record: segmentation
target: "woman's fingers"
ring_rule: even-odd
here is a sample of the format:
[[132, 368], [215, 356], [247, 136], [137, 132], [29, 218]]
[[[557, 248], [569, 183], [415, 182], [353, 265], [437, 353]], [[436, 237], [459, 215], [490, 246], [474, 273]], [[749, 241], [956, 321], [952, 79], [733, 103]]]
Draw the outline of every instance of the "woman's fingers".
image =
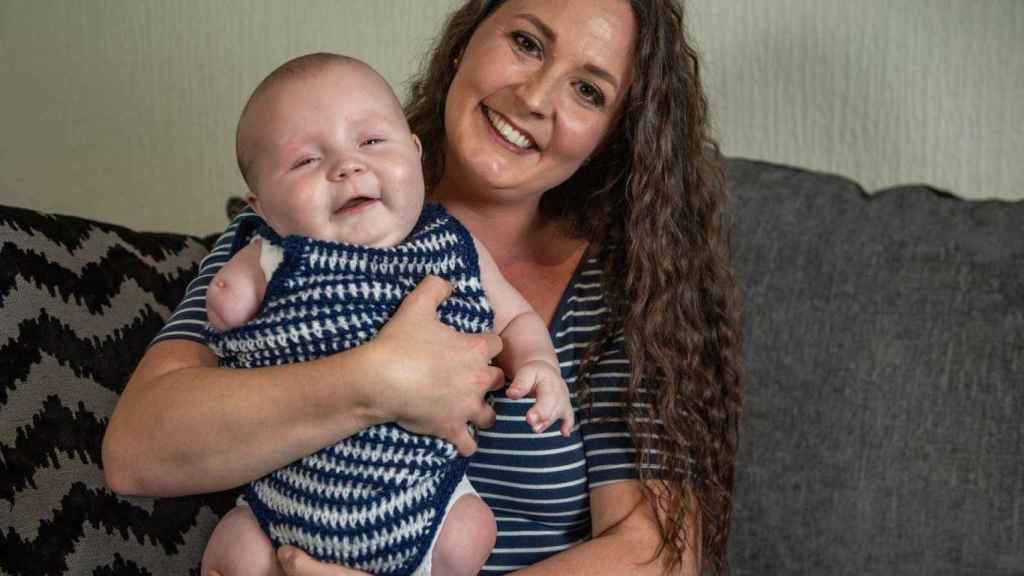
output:
[[500, 337], [492, 332], [485, 332], [474, 336], [474, 337], [483, 339], [483, 354], [486, 359], [490, 361], [500, 354], [503, 349], [504, 344]]
[[[442, 278], [434, 275], [429, 275], [410, 293], [406, 296], [395, 315], [410, 315], [417, 318], [425, 317], [436, 320], [437, 316], [437, 309], [452, 292], [452, 285]], [[490, 332], [477, 335], [467, 335], [468, 338], [479, 339], [479, 343], [472, 346], [478, 349], [484, 358], [489, 361], [495, 357], [502, 351], [503, 343], [500, 337]]]
[[493, 425], [494, 415], [485, 398], [486, 392], [502, 387], [504, 380], [502, 371], [490, 363], [502, 350], [502, 340], [493, 333], [475, 334], [460, 333], [438, 320], [437, 308], [451, 292], [451, 285], [437, 276], [428, 276], [407, 296], [396, 313], [366, 347], [372, 347], [371, 357], [375, 358], [373, 379], [374, 385], [370, 395], [371, 409], [382, 421], [392, 421], [412, 432], [440, 437], [455, 444], [461, 453], [468, 454], [475, 450], [475, 443], [465, 429], [470, 421], [481, 429]]
[[333, 564], [328, 564], [317, 561], [299, 549], [288, 545], [277, 548], [277, 558], [287, 576], [371, 576], [364, 572]]
[[[481, 400], [475, 411], [470, 415], [470, 422], [479, 429], [487, 429], [494, 425], [496, 418], [495, 412], [485, 399], [481, 398]], [[494, 367], [487, 368], [487, 376], [486, 381], [491, 382], [485, 391], [495, 391], [500, 389], [504, 386], [506, 381], [504, 373], [500, 368]]]
[[452, 285], [439, 276], [429, 275], [404, 299], [399, 309], [400, 313], [403, 310], [417, 314], [430, 314], [436, 316], [436, 310], [441, 303], [452, 294]]
[[463, 430], [450, 438], [444, 438], [453, 444], [454, 444], [460, 455], [467, 457], [471, 456], [477, 449], [477, 445], [474, 439], [467, 429], [463, 426]]

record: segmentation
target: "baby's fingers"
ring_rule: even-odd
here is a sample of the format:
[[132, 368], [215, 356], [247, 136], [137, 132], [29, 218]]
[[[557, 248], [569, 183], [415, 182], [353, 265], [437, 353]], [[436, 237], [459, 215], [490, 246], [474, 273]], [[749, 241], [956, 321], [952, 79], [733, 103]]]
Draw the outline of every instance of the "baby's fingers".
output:
[[536, 402], [527, 413], [526, 419], [532, 430], [537, 433], [542, 432], [548, 428], [553, 422], [556, 414], [558, 401], [547, 394], [538, 395]]
[[549, 420], [541, 416], [532, 409], [527, 413], [526, 420], [532, 431], [536, 433], [540, 433], [547, 429], [550, 424]]
[[515, 376], [514, 380], [509, 385], [505, 393], [507, 398], [514, 399], [518, 399], [523, 398], [531, 394], [534, 390], [537, 380], [533, 371], [524, 369], [519, 371]]
[[574, 412], [571, 406], [566, 406], [561, 413], [561, 421], [562, 423], [560, 428], [561, 432], [564, 437], [569, 437], [571, 434], [575, 424], [574, 417]]

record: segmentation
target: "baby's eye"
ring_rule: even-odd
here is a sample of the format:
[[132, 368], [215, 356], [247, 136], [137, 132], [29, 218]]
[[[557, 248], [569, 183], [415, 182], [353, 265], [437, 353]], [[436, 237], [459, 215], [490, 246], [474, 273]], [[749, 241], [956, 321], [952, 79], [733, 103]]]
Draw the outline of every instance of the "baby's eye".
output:
[[534, 56], [538, 56], [542, 54], [542, 46], [535, 38], [524, 32], [516, 31], [509, 34], [516, 47], [520, 51], [528, 55]]
[[292, 169], [296, 169], [305, 166], [310, 165], [318, 161], [320, 159], [316, 157], [303, 157], [293, 164]]
[[378, 144], [385, 142], [385, 138], [375, 137], [364, 139], [361, 144], [363, 146], [370, 146]]

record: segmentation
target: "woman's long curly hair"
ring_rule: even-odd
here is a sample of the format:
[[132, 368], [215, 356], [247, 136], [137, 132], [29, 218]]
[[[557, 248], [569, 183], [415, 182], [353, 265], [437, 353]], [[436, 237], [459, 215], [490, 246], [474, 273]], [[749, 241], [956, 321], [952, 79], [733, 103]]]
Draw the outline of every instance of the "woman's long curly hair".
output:
[[[545, 193], [540, 206], [545, 214], [565, 222], [571, 231], [594, 245], [601, 263], [610, 320], [584, 353], [577, 390], [586, 408], [589, 386], [588, 375], [606, 345], [622, 333], [633, 372], [628, 388], [627, 421], [637, 449], [636, 467], [647, 497], [657, 506], [659, 528], [670, 571], [678, 568], [687, 542], [686, 517], [698, 506], [702, 561], [717, 574], [724, 572], [742, 399], [737, 300], [729, 262], [727, 201], [717, 145], [710, 135], [707, 103], [701, 85], [697, 54], [686, 38], [682, 7], [674, 0], [631, 0], [638, 27], [632, 84], [617, 125], [587, 164], [563, 184]], [[413, 131], [422, 139], [425, 177], [428, 188], [439, 183], [444, 169], [444, 102], [456, 71], [456, 62], [480, 23], [501, 4], [501, 0], [469, 0], [451, 15], [410, 88], [406, 111]], [[685, 486], [686, 490], [651, 490], [648, 480]]]

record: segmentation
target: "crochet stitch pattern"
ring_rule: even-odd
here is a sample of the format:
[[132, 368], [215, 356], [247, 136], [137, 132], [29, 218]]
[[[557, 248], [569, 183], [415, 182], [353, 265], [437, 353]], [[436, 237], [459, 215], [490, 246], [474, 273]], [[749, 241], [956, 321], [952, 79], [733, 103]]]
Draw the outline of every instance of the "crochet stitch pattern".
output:
[[[491, 329], [494, 316], [482, 289], [477, 254], [470, 233], [438, 204], [427, 204], [411, 234], [395, 247], [377, 248], [322, 241], [296, 236], [281, 238], [264, 226], [258, 234], [284, 249], [284, 259], [270, 280], [257, 316], [243, 326], [221, 333], [208, 330], [209, 343], [224, 366], [240, 368], [266, 366], [305, 361], [357, 346], [371, 340], [397, 309], [403, 298], [428, 274], [440, 275], [452, 284], [453, 294], [438, 307], [438, 319], [461, 332], [478, 333]], [[434, 437], [414, 435], [393, 424], [373, 426], [271, 473], [247, 486], [244, 497], [275, 546], [292, 543], [320, 560], [338, 563], [382, 576], [411, 573], [422, 561], [441, 523], [449, 497], [464, 474], [467, 462], [450, 443]]]

